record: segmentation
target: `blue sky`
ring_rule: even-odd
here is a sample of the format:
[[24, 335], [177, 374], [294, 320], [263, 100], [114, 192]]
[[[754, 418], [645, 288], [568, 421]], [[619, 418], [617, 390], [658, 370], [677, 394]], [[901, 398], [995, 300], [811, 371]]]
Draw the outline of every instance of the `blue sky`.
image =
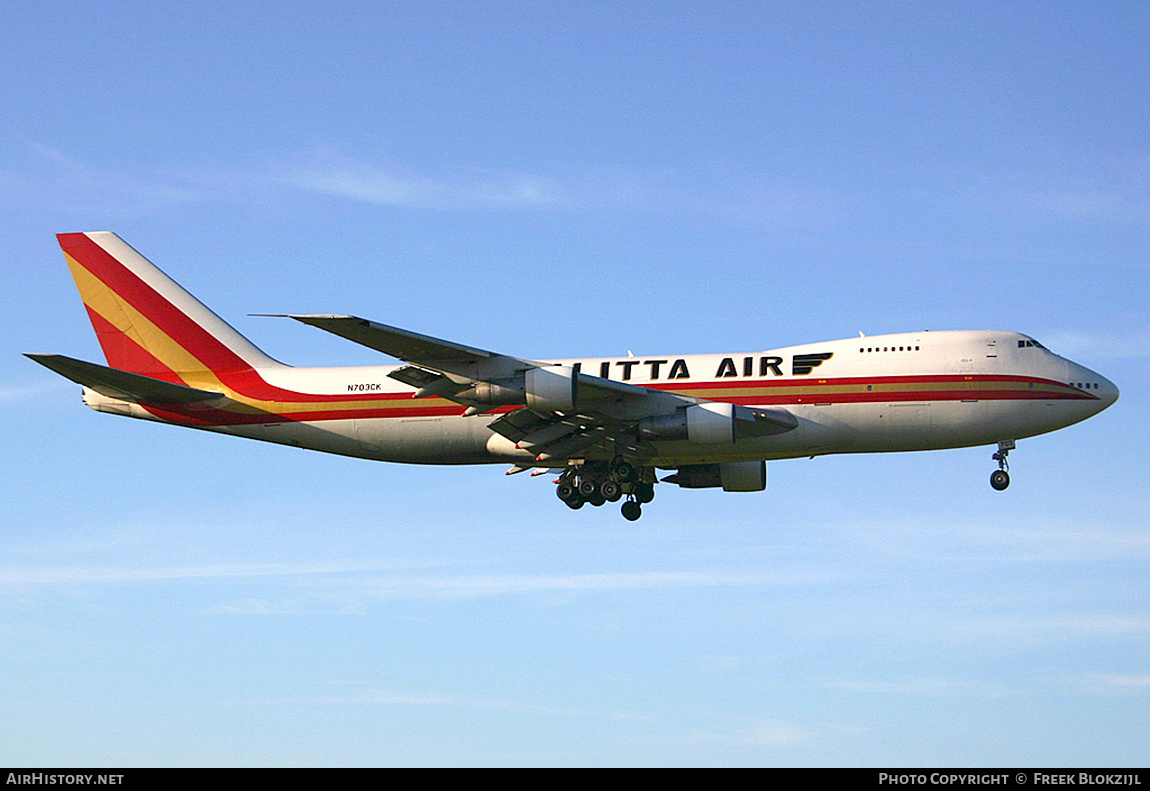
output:
[[[0, 224], [5, 242], [0, 378], [4, 528], [0, 538], [0, 761], [28, 765], [1144, 765], [1150, 742], [1150, 476], [1146, 470], [1150, 204], [1150, 7], [1134, 3], [347, 3], [10, 3], [0, 35]], [[28, 351], [101, 359], [53, 234], [113, 229], [272, 355], [292, 364], [375, 364], [373, 352], [260, 312], [347, 312], [527, 358], [752, 350], [888, 330], [991, 328], [1024, 331], [1116, 382], [1123, 398], [1090, 422], [1018, 444], [1008, 493], [990, 490], [991, 449], [774, 462], [766, 494], [663, 490], [638, 524], [625, 523], [614, 508], [568, 512], [544, 480], [502, 476], [502, 468], [416, 468], [348, 460], [99, 415], [82, 406], [76, 387], [19, 356]]]

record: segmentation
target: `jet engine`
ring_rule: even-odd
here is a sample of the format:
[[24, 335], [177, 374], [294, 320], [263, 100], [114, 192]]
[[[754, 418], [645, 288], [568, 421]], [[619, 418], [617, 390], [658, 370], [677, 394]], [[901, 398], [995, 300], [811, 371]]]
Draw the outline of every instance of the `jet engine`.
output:
[[567, 412], [574, 411], [578, 404], [578, 374], [573, 368], [565, 366], [532, 367], [525, 372], [524, 382], [527, 408], [537, 411], [554, 411]]
[[638, 425], [640, 439], [648, 440], [676, 440], [702, 444], [731, 444], [735, 442], [736, 428], [736, 406], [726, 403], [705, 403], [691, 406], [668, 415], [660, 415], [643, 419]]
[[571, 412], [578, 407], [578, 374], [573, 368], [565, 366], [532, 367], [516, 378], [487, 382], [478, 382], [471, 387], [455, 394], [456, 399], [494, 406], [503, 405], [526, 404], [529, 409], [543, 412], [552, 411]]
[[684, 466], [679, 468], [676, 473], [663, 479], [664, 482], [673, 483], [684, 488], [704, 488], [721, 487], [727, 492], [760, 491], [766, 490], [767, 480], [766, 462], [762, 461], [747, 461]]

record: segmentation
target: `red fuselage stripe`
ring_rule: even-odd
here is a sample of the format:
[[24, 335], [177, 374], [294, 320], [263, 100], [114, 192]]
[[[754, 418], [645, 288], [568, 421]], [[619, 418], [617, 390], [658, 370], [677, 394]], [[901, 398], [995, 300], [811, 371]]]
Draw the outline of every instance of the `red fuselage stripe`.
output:
[[[804, 388], [801, 394], [790, 393], [773, 395], [760, 393], [740, 396], [716, 395], [713, 400], [751, 406], [774, 406], [863, 403], [985, 401], [1092, 400], [1093, 395], [1050, 380], [1016, 376], [939, 375], [866, 379], [836, 379], [837, 386], [851, 385], [862, 388], [869, 384], [876, 387], [900, 381], [905, 384], [911, 378], [917, 383], [934, 387], [905, 391], [861, 391], [843, 392], [827, 391], [829, 381], [797, 381], [793, 380], [741, 383], [745, 386]], [[346, 408], [274, 413], [244, 414], [194, 405], [170, 405], [150, 411], [169, 420], [205, 425], [237, 425], [276, 422], [318, 421], [342, 419], [371, 419], [422, 416], [460, 416], [463, 407], [457, 404], [416, 406], [407, 392], [366, 396], [336, 394], [295, 399], [287, 403], [305, 403], [311, 400], [347, 402]], [[686, 390], [706, 398], [706, 390], [729, 390], [731, 382], [709, 382], [705, 383], [680, 383], [674, 386], [661, 386], [663, 390]], [[939, 387], [949, 382], [978, 383], [985, 385], [976, 389]], [[994, 387], [996, 383], [1027, 384], [1027, 389]], [[403, 399], [404, 405], [380, 406], [378, 401]], [[511, 406], [498, 408], [493, 413], [510, 411], [518, 407]], [[366, 406], [356, 403], [365, 400], [377, 401], [376, 405]], [[1032, 384], [1044, 389], [1029, 389]]]

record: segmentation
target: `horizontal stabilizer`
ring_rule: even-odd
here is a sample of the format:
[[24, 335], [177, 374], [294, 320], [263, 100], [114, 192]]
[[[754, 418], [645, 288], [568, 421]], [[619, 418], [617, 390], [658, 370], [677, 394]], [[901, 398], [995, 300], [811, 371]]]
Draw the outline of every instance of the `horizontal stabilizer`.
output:
[[26, 354], [28, 358], [73, 381], [109, 397], [137, 403], [163, 403], [167, 404], [204, 402], [224, 397], [223, 393], [202, 390], [172, 383], [60, 355]]

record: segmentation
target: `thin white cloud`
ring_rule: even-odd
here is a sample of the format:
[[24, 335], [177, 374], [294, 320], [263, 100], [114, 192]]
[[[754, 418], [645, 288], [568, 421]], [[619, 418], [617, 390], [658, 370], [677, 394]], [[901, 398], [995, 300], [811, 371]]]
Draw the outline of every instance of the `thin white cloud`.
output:
[[1055, 216], [1075, 220], [1106, 220], [1124, 222], [1145, 222], [1150, 216], [1150, 197], [1147, 193], [1147, 181], [1143, 175], [1143, 182], [1139, 184], [1122, 183], [1115, 179], [1097, 182], [1081, 180], [1077, 183], [1051, 185], [1034, 189], [1021, 198], [1024, 202], [1037, 210], [1047, 212]]
[[379, 207], [458, 212], [518, 210], [613, 211], [695, 216], [717, 221], [762, 227], [824, 224], [842, 214], [841, 200], [820, 187], [786, 185], [708, 165], [648, 173], [633, 173], [602, 165], [555, 167], [544, 173], [521, 168], [467, 164], [431, 172], [397, 163], [366, 161], [325, 150], [250, 170], [191, 163], [140, 171], [122, 166], [85, 162], [48, 145], [28, 142], [21, 167], [0, 169], [0, 200], [19, 205], [45, 208], [66, 205], [77, 211], [133, 215], [193, 202], [228, 202], [263, 205], [297, 194], [329, 196]]
[[1150, 537], [1140, 524], [1128, 527], [1102, 523], [1071, 524], [1059, 518], [1033, 519], [1021, 524], [1012, 517], [970, 519], [960, 515], [952, 520], [934, 521], [924, 517], [913, 517], [847, 520], [823, 525], [821, 531], [827, 544], [824, 550], [828, 556], [850, 559], [855, 571], [862, 573], [883, 573], [891, 566], [906, 569], [919, 565], [939, 565], [944, 568], [956, 562], [982, 564], [986, 568], [1038, 563], [1083, 563], [1104, 560], [1150, 559]]
[[45, 395], [71, 389], [79, 393], [79, 387], [56, 376], [31, 385], [0, 385], [0, 405], [11, 407], [40, 404]]
[[1085, 678], [1082, 685], [1099, 694], [1150, 694], [1150, 674], [1112, 674], [1090, 673]]
[[955, 191], [982, 205], [994, 204], [996, 212], [1006, 212], [1013, 216], [1041, 216], [1070, 221], [1105, 221], [1123, 223], [1143, 223], [1150, 218], [1150, 159], [1143, 156], [1080, 163], [1077, 173], [1070, 170], [1061, 163], [1038, 163], [1027, 170], [987, 172], [975, 177], [965, 177], [965, 184], [946, 197], [951, 200]]
[[197, 566], [144, 568], [138, 567], [107, 567], [80, 565], [72, 566], [40, 566], [0, 568], [0, 585], [87, 585], [145, 583], [199, 580], [249, 580], [265, 577], [295, 577], [317, 575], [331, 575], [379, 571], [384, 564], [378, 565], [336, 562], [302, 564], [284, 563], [262, 563], [256, 564], [234, 563], [209, 564]]
[[397, 577], [377, 579], [363, 589], [371, 595], [388, 598], [405, 597], [463, 599], [511, 595], [527, 595], [545, 593], [608, 593], [632, 591], [726, 587], [790, 586], [808, 583], [831, 576], [819, 572], [749, 573], [714, 571], [708, 572], [667, 571], [663, 572], [627, 572], [604, 574], [510, 575], [482, 575], [406, 578]]
[[568, 574], [471, 574], [437, 566], [438, 572], [429, 572], [427, 563], [413, 567], [384, 563], [327, 562], [317, 563], [210, 564], [181, 567], [106, 567], [90, 565], [0, 567], [0, 588], [56, 587], [61, 588], [177, 583], [216, 583], [210, 594], [233, 594], [232, 589], [220, 589], [223, 584], [256, 585], [267, 588], [271, 595], [257, 594], [225, 599], [206, 608], [210, 613], [240, 615], [269, 615], [360, 612], [380, 601], [409, 600], [450, 602], [502, 597], [570, 596], [711, 588], [746, 588], [775, 587], [786, 589], [831, 582], [835, 575], [821, 570], [796, 570], [768, 573], [746, 573], [735, 571], [677, 571]]
[[751, 746], [770, 747], [774, 748], [791, 747], [810, 740], [812, 735], [809, 731], [782, 720], [764, 720], [752, 722], [742, 727], [720, 732], [708, 730], [696, 730], [674, 741], [689, 744], [705, 743], [744, 747]]
[[276, 704], [289, 703], [315, 705], [443, 708], [448, 707], [562, 717], [573, 717], [612, 720], [630, 720], [649, 719], [645, 716], [623, 711], [604, 711], [547, 706], [505, 698], [464, 695], [436, 690], [415, 691], [381, 687], [369, 682], [351, 681], [332, 682], [327, 686], [335, 688], [333, 692], [288, 700], [275, 700]]
[[20, 166], [0, 170], [0, 200], [10, 205], [56, 210], [65, 205], [70, 213], [87, 212], [111, 213], [115, 216], [143, 214], [168, 206], [185, 204], [204, 198], [203, 190], [189, 182], [153, 173], [139, 172], [127, 168], [86, 163], [41, 142], [26, 143], [27, 156], [19, 158]]
[[979, 697], [996, 698], [1012, 693], [1011, 689], [999, 683], [978, 682], [955, 678], [923, 676], [881, 681], [873, 680], [850, 680], [829, 682], [828, 686], [856, 692], [918, 697]]
[[1072, 641], [1131, 638], [1143, 639], [1150, 634], [1150, 614], [1137, 612], [1123, 613], [1094, 613], [1075, 610], [1072, 604], [1055, 605], [1063, 610], [1058, 612], [1041, 612], [1042, 605], [1026, 601], [1007, 601], [999, 607], [970, 605], [970, 611], [957, 615], [933, 607], [902, 611], [896, 622], [880, 614], [874, 617], [861, 610], [855, 613], [854, 629], [870, 628], [871, 632], [907, 635], [909, 639], [928, 641], [938, 645], [1031, 646]]
[[744, 742], [748, 744], [776, 747], [789, 746], [803, 741], [808, 738], [808, 734], [805, 730], [782, 721], [770, 721], [756, 724], [750, 727], [745, 733]]
[[536, 208], [554, 205], [562, 201], [561, 191], [553, 180], [524, 173], [495, 174], [482, 173], [453, 177], [439, 177], [407, 174], [374, 166], [341, 163], [294, 168], [282, 180], [297, 188], [372, 204], [419, 209], [464, 210], [514, 208]]
[[545, 174], [513, 170], [467, 167], [443, 173], [413, 172], [405, 166], [358, 161], [325, 151], [303, 164], [285, 167], [276, 180], [301, 190], [382, 206], [453, 211], [517, 209], [537, 210], [554, 209], [573, 212], [611, 210], [678, 216], [687, 215], [760, 227], [773, 227], [824, 223], [842, 214], [840, 201], [819, 187], [776, 184], [769, 179], [756, 179], [721, 166], [682, 167], [671, 171], [640, 174], [603, 166], [557, 167]]
[[1106, 333], [1090, 333], [1057, 330], [1045, 333], [1040, 340], [1053, 351], [1063, 356], [1074, 359], [1080, 358], [1092, 360], [1144, 359], [1150, 356], [1150, 334], [1141, 331], [1130, 334]]
[[[995, 680], [974, 680], [950, 677], [917, 676], [890, 680], [872, 680], [858, 679], [829, 681], [828, 687], [866, 694], [920, 698], [934, 698], [993, 699], [1030, 694], [1035, 683], [1045, 686], [1051, 685], [1051, 679], [1018, 677], [1011, 683]], [[1117, 674], [1087, 673], [1081, 676], [1056, 680], [1055, 684], [1082, 690], [1093, 695], [1138, 695], [1150, 693], [1150, 674]]]

